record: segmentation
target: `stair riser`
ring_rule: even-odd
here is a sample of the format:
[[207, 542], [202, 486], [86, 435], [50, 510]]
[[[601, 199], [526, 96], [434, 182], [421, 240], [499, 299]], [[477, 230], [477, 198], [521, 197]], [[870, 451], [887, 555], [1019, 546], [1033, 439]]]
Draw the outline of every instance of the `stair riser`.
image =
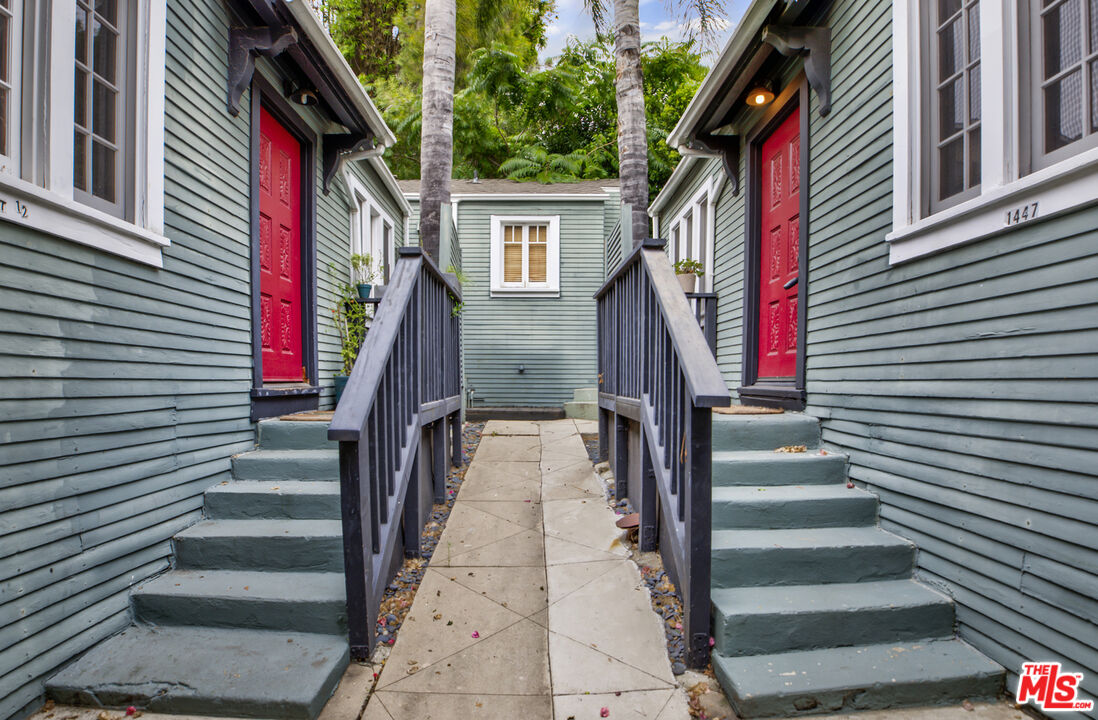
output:
[[878, 504], [876, 498], [862, 495], [853, 495], [849, 498], [834, 500], [811, 500], [768, 501], [763, 497], [753, 501], [719, 502], [715, 501], [713, 505], [713, 529], [746, 529], [751, 528], [780, 529], [867, 526], [876, 524]]
[[944, 638], [953, 635], [953, 609], [951, 604], [944, 600], [938, 603], [899, 607], [860, 608], [856, 610], [832, 611], [813, 613], [779, 613], [718, 617], [714, 619], [716, 650], [719, 654], [730, 657], [776, 653], [788, 651], [894, 642], [904, 642], [932, 638]]
[[907, 578], [911, 575], [914, 557], [913, 546], [896, 544], [877, 546], [786, 548], [715, 549], [713, 553], [712, 584], [716, 587], [742, 587], [766, 585], [802, 585], [826, 583], [844, 583]]
[[344, 634], [347, 630], [345, 601], [288, 601], [263, 599], [245, 600], [235, 598], [158, 594], [136, 592], [132, 595], [135, 616], [139, 621], [160, 625], [215, 627], [331, 634]]
[[329, 536], [317, 537], [285, 536], [243, 537], [193, 537], [177, 536], [174, 541], [178, 568], [185, 569], [264, 570], [310, 572], [343, 572], [342, 538]]
[[714, 458], [712, 470], [712, 486], [755, 486], [808, 485], [842, 483], [846, 481], [846, 459], [840, 455], [820, 455], [816, 453], [800, 455], [775, 453], [772, 459], [724, 461]]
[[928, 706], [954, 704], [966, 699], [974, 701], [996, 699], [1002, 690], [1002, 675], [992, 673], [940, 678], [929, 677], [922, 681], [897, 684], [878, 684], [858, 688], [856, 677], [852, 675], [852, 686], [848, 689], [823, 691], [810, 694], [755, 694], [743, 698], [738, 692], [733, 679], [718, 661], [713, 665], [719, 682], [726, 691], [729, 700], [739, 717], [744, 719], [817, 715], [828, 713], [886, 709], [907, 706]]
[[788, 415], [726, 416], [715, 415], [712, 432], [713, 450], [719, 451], [773, 450], [780, 447], [791, 445], [805, 445], [809, 448], [819, 447], [820, 433], [818, 421], [808, 416]]
[[282, 480], [300, 480], [339, 481], [339, 465], [338, 456], [334, 454], [320, 458], [312, 457], [296, 457], [290, 456], [282, 458], [260, 457], [245, 454], [232, 459], [234, 477], [239, 480], [277, 481]]
[[259, 446], [263, 450], [319, 449], [338, 449], [338, 443], [327, 439], [328, 422], [297, 422], [275, 421], [259, 423]]
[[563, 405], [565, 416], [569, 418], [592, 420], [598, 420], [598, 407], [596, 402], [565, 402]]
[[577, 402], [597, 402], [598, 398], [598, 388], [583, 388], [574, 390], [573, 395], [573, 400]]
[[207, 518], [215, 519], [341, 519], [340, 499], [338, 494], [316, 494], [231, 493], [208, 492], [205, 497], [204, 505]]

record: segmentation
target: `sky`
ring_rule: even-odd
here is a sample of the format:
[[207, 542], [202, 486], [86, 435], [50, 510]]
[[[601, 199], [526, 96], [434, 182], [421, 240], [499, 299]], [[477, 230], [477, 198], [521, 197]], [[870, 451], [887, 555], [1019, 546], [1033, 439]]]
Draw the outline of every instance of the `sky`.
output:
[[[663, 36], [675, 40], [681, 40], [688, 36], [690, 18], [684, 17], [682, 10], [690, 0], [677, 0], [670, 9], [668, 0], [640, 0], [640, 13], [642, 42], [657, 40]], [[582, 40], [588, 40], [594, 38], [594, 28], [583, 0], [556, 0], [557, 17], [548, 25], [548, 46], [541, 54], [543, 60], [556, 56], [566, 44], [569, 37], [575, 36]], [[723, 28], [717, 32], [713, 43], [718, 51], [724, 46], [750, 1], [748, 0], [724, 0], [726, 15]], [[711, 49], [702, 60], [708, 65], [716, 53]], [[612, 4], [612, 0], [606, 0], [608, 6]]]

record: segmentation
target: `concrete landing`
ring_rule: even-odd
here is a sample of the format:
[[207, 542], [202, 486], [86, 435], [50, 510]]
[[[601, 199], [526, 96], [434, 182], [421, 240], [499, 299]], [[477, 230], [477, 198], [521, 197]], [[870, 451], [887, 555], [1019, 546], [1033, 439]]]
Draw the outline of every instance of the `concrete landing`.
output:
[[482, 718], [486, 720], [598, 718], [605, 707], [611, 717], [687, 720], [686, 696], [677, 688], [670, 668], [661, 621], [652, 609], [637, 566], [629, 559], [574, 420], [539, 422], [488, 422], [433, 558], [364, 715], [367, 720], [399, 720], [430, 717], [435, 720]]

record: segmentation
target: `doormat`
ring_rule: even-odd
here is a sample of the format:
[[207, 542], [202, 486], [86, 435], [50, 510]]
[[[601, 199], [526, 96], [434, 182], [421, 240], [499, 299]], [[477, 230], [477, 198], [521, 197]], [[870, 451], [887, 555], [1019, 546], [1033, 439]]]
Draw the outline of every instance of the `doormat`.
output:
[[291, 421], [305, 421], [330, 422], [335, 411], [323, 411], [315, 410], [280, 416], [278, 420]]
[[750, 415], [773, 414], [780, 414], [784, 412], [781, 408], [772, 408], [757, 406], [734, 405], [727, 407], [716, 407], [712, 408], [714, 413], [726, 415]]

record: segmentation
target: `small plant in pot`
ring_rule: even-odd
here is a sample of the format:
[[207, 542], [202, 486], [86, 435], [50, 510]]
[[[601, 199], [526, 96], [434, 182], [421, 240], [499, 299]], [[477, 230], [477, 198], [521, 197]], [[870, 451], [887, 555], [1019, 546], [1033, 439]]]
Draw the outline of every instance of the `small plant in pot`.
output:
[[373, 288], [372, 284], [376, 276], [373, 266], [373, 257], [368, 253], [364, 254], [351, 254], [350, 261], [353, 275], [356, 283], [358, 295], [361, 299], [369, 299]]
[[336, 401], [338, 403], [353, 368], [366, 333], [367, 304], [359, 302], [358, 288], [339, 279], [339, 272], [335, 266], [330, 264], [329, 273], [333, 280], [335, 292], [330, 309], [335, 327], [340, 339], [341, 369], [334, 377]]
[[697, 278], [704, 276], [703, 267], [700, 261], [689, 259], [683, 259], [675, 262], [674, 267], [676, 275], [685, 293], [691, 293], [695, 291]]

